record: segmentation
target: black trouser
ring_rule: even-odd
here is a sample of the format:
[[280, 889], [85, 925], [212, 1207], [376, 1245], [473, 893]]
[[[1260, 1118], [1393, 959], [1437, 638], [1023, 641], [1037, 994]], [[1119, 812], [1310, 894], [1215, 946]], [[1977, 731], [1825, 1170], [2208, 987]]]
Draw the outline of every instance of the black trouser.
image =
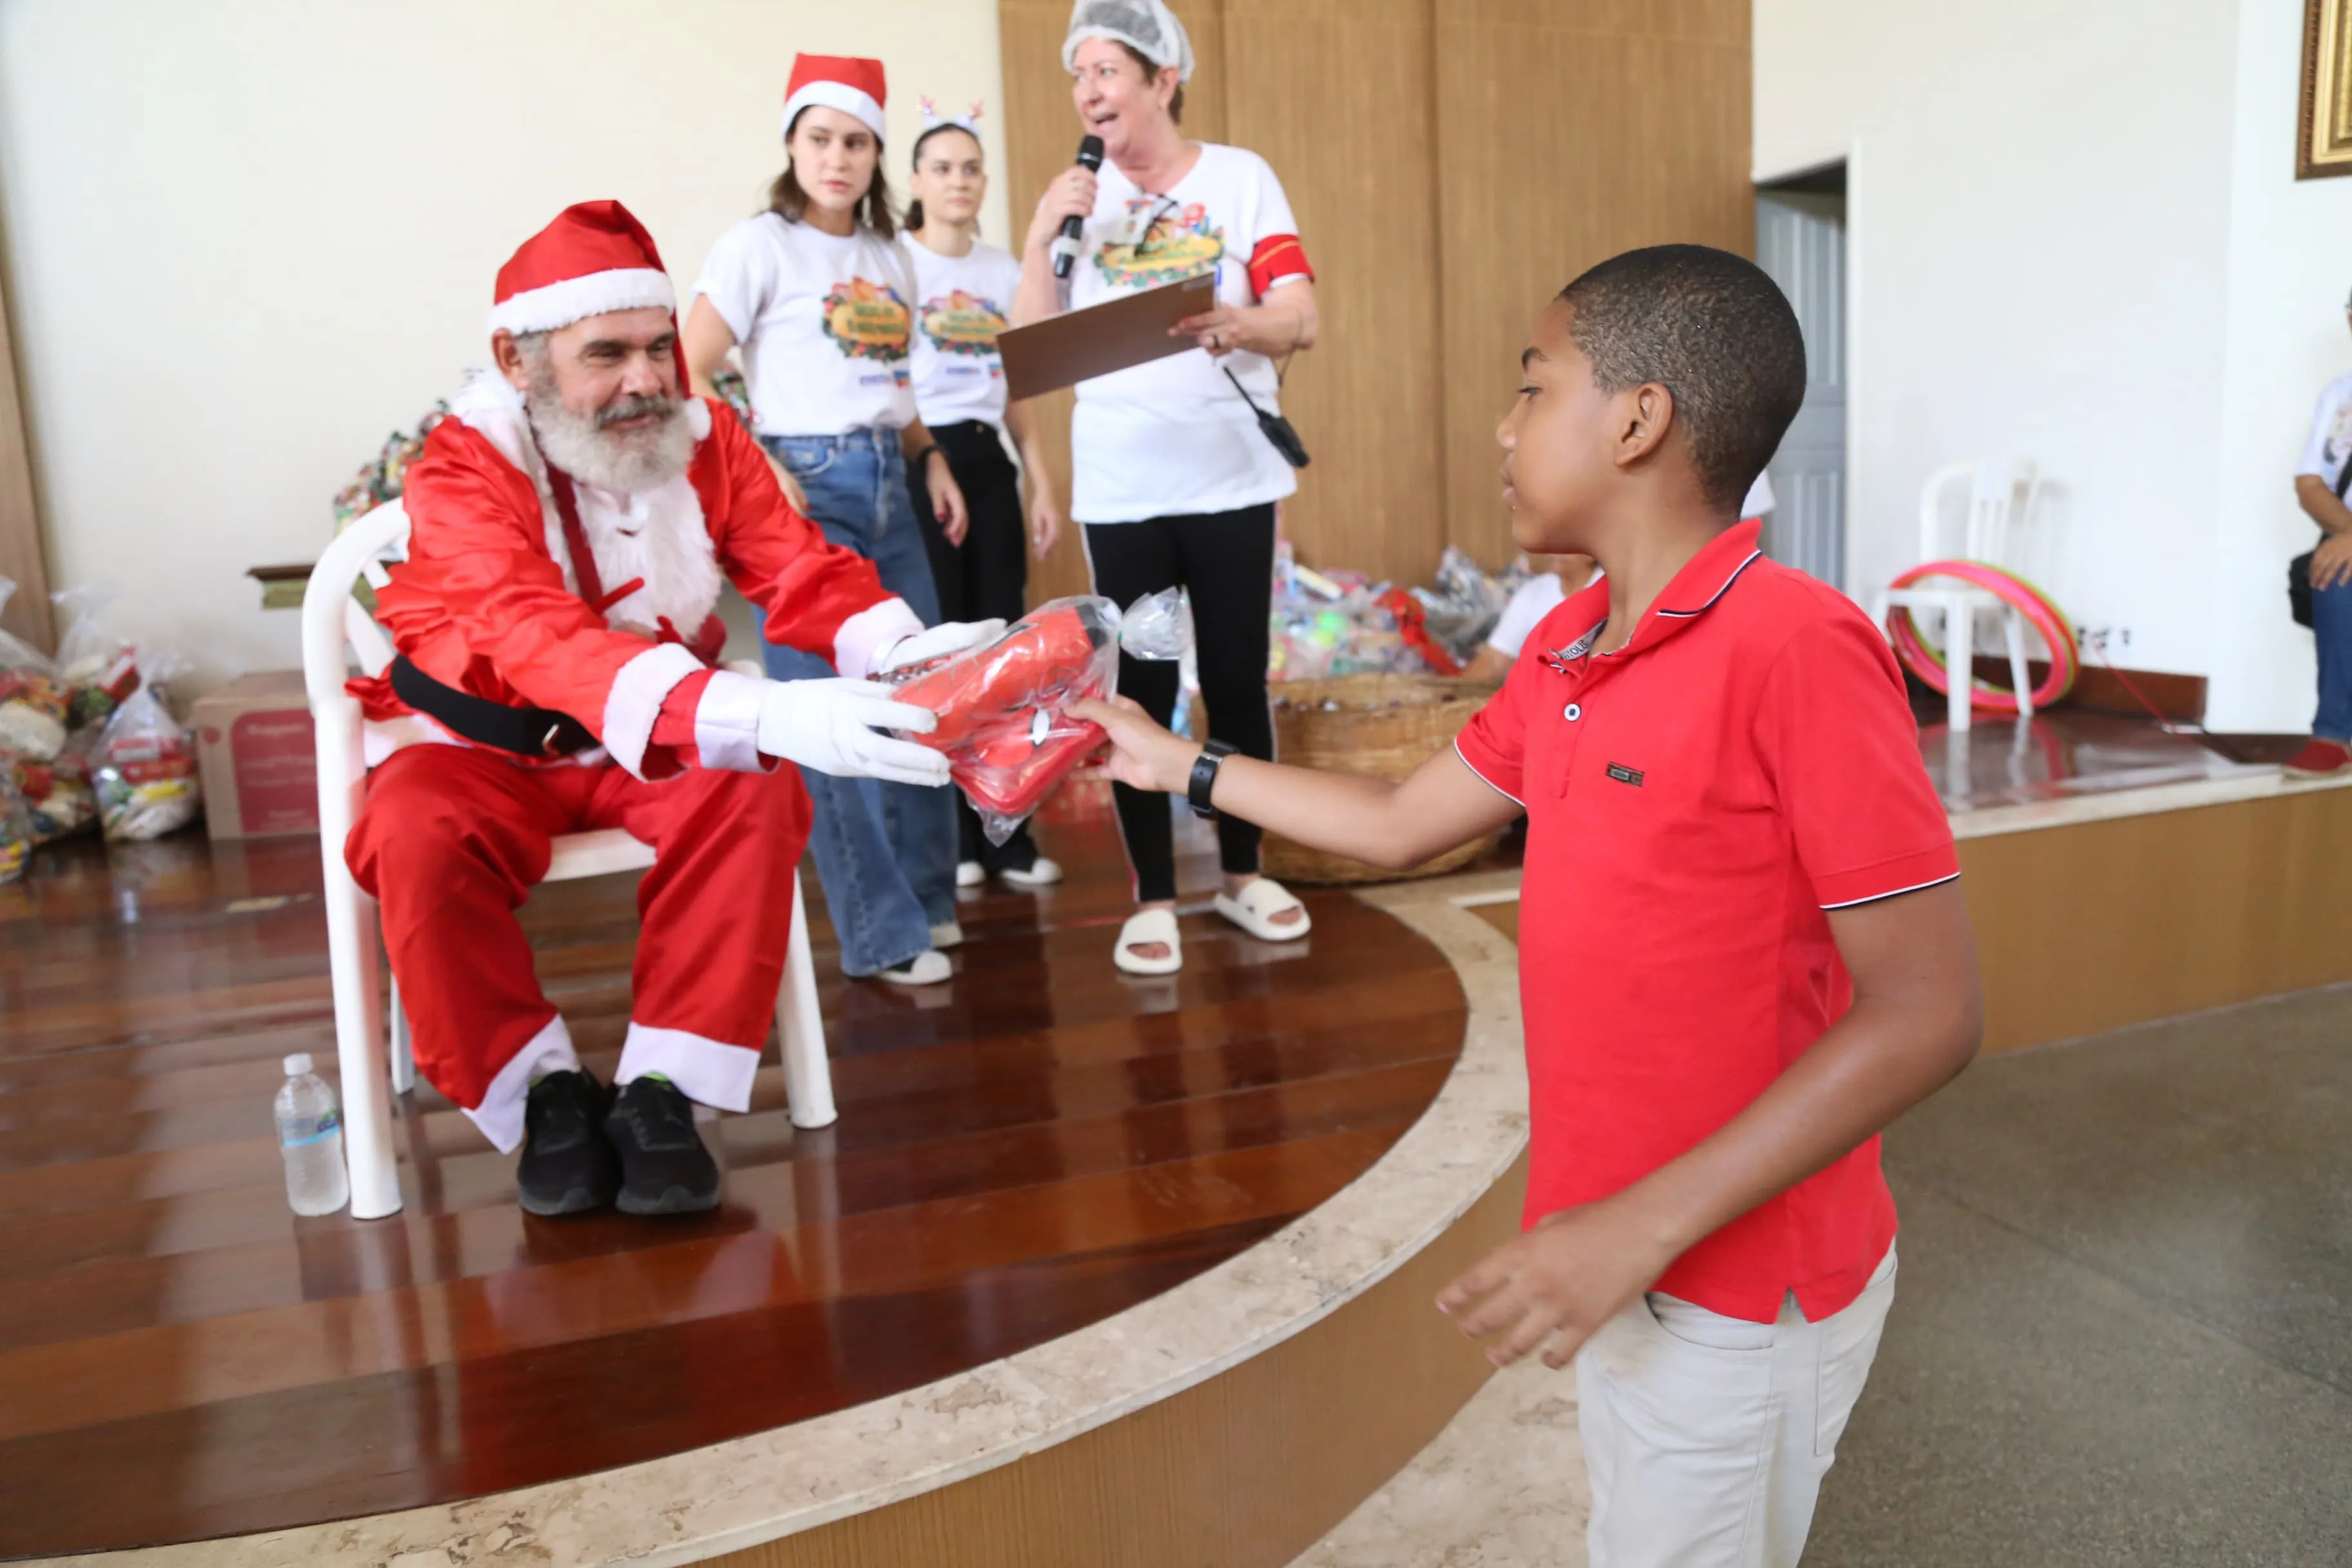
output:
[[[1271, 761], [1274, 749], [1267, 689], [1271, 581], [1276, 533], [1274, 504], [1267, 503], [1226, 512], [1176, 515], [1128, 523], [1085, 525], [1096, 591], [1126, 607], [1141, 595], [1181, 584], [1190, 594], [1202, 692], [1207, 710], [1206, 736], [1196, 720], [1194, 736], [1226, 742], [1246, 756]], [[1172, 900], [1176, 896], [1170, 797], [1113, 784], [1115, 801], [1140, 902]], [[1171, 718], [1180, 681], [1177, 662], [1139, 660], [1121, 654], [1118, 688], [1165, 726]], [[1223, 816], [1217, 823], [1223, 868], [1231, 875], [1257, 871], [1260, 828]]]
[[[943, 620], [1015, 619], [1024, 613], [1027, 564], [1025, 530], [1018, 471], [1004, 452], [996, 426], [979, 420], [928, 427], [944, 453], [966, 502], [970, 528], [961, 546], [949, 543], [934, 516], [921, 464], [909, 472], [910, 491], [929, 555]], [[976, 813], [959, 791], [957, 797], [961, 859], [978, 861], [992, 874], [1006, 870], [1027, 871], [1038, 856], [1025, 822], [1000, 847], [988, 844]]]

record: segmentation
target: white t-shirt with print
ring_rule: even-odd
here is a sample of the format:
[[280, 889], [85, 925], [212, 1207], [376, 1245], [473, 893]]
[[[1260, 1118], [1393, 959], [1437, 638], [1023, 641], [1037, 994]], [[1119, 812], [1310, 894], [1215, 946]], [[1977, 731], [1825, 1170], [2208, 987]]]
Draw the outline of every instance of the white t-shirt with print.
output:
[[2333, 490], [2336, 486], [2347, 456], [2352, 456], [2352, 374], [2332, 381], [2321, 394], [2297, 474], [2317, 477]]
[[911, 362], [913, 389], [921, 420], [931, 427], [976, 419], [1002, 427], [1006, 407], [1006, 391], [996, 338], [1007, 326], [1007, 315], [1021, 279], [1020, 260], [1003, 250], [977, 241], [964, 257], [947, 257], [933, 250], [911, 235], [899, 237], [911, 268], [916, 304]]
[[834, 435], [872, 426], [903, 427], [916, 416], [908, 365], [910, 268], [899, 247], [863, 226], [842, 237], [768, 212], [734, 226], [715, 243], [692, 291], [710, 300], [741, 346], [757, 428], [761, 435]]
[[[1262, 408], [1279, 411], [1275, 364], [1265, 356], [1239, 351], [1218, 359], [1192, 347], [1181, 353], [1078, 384], [1073, 426], [1074, 480], [1072, 516], [1085, 523], [1123, 522], [1171, 514], [1225, 511], [1279, 500], [1296, 492], [1295, 473], [1259, 429], [1250, 407], [1223, 374], [1227, 367]], [[1216, 300], [1234, 307], [1256, 303], [1247, 268], [1257, 244], [1267, 237], [1297, 233], [1282, 185], [1265, 159], [1242, 148], [1203, 142], [1194, 166], [1165, 194], [1144, 193], [1109, 163], [1098, 172], [1097, 199], [1072, 275], [1070, 306], [1077, 310], [1214, 269]]]

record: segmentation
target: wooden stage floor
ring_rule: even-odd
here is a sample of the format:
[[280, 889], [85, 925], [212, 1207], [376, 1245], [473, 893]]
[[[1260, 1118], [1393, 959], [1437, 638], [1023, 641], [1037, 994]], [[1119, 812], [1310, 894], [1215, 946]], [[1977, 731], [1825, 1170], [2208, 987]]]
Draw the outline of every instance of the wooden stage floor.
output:
[[[995, 893], [969, 901], [956, 980], [924, 993], [841, 981], [823, 924], [814, 928], [842, 1121], [815, 1134], [791, 1129], [772, 1051], [749, 1114], [719, 1121], [727, 1199], [717, 1214], [686, 1220], [528, 1218], [514, 1205], [510, 1165], [426, 1089], [397, 1111], [405, 1210], [391, 1221], [298, 1220], [287, 1212], [268, 1110], [285, 1053], [332, 1054], [315, 840], [212, 848], [195, 837], [106, 853], [94, 843], [43, 851], [26, 884], [0, 890], [0, 1557], [187, 1541], [471, 1497], [625, 1464], [804, 1418], [929, 1382], [1081, 1327], [1214, 1266], [1328, 1198], [1383, 1152], [1437, 1092], [1462, 1044], [1465, 1005], [1451, 969], [1430, 944], [1344, 893], [1309, 895], [1318, 927], [1308, 942], [1273, 947], [1192, 912], [1181, 979], [1136, 983], [1115, 974], [1108, 949], [1128, 904], [1124, 865], [1106, 814], [1078, 805], [1041, 832], [1073, 879], [1043, 898]], [[543, 977], [593, 1066], [609, 1075], [626, 1018], [631, 878], [551, 888], [526, 909]], [[1190, 834], [1185, 886], [1206, 890], [1214, 868]]]

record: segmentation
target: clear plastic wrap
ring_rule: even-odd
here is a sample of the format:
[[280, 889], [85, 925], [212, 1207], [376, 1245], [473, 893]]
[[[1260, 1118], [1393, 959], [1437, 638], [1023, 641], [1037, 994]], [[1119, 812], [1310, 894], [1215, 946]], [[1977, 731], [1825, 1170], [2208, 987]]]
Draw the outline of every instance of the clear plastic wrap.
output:
[[1456, 547], [1449, 546], [1444, 551], [1434, 586], [1412, 589], [1412, 595], [1423, 607], [1427, 633], [1458, 662], [1468, 662], [1493, 631], [1510, 596], [1499, 579], [1489, 577], [1472, 558]]
[[1088, 595], [1054, 599], [1025, 615], [992, 643], [909, 673], [897, 685], [896, 700], [928, 709], [940, 717], [933, 732], [908, 736], [949, 756], [951, 776], [971, 802], [992, 842], [1001, 844], [1105, 738], [1099, 726], [1067, 717], [1070, 702], [1115, 694], [1119, 651], [1148, 659], [1178, 659], [1191, 645], [1190, 614], [1176, 590], [1139, 598], [1123, 613], [1108, 598]]
[[159, 837], [194, 821], [202, 806], [194, 739], [172, 715], [163, 700], [161, 683], [189, 668], [184, 658], [168, 651], [142, 650], [139, 658], [141, 684], [104, 727], [97, 743], [93, 776], [105, 837], [110, 841], [137, 841]]
[[1373, 582], [1364, 573], [1341, 570], [1320, 573], [1296, 562], [1286, 543], [1278, 546], [1271, 607], [1269, 676], [1275, 681], [1368, 672], [1428, 673], [1431, 664], [1408, 638], [1396, 609], [1407, 605], [1417, 630], [1420, 605], [1385, 582]]
[[106, 606], [120, 595], [119, 587], [100, 583], [54, 594], [51, 598], [66, 619], [66, 628], [59, 640], [57, 658], [58, 676], [67, 690], [69, 730], [78, 731], [89, 725], [102, 725], [138, 686], [139, 678], [133, 645], [112, 629], [102, 616]]
[[36, 845], [49, 843], [86, 829], [96, 822], [99, 815], [89, 754], [98, 739], [98, 731], [85, 729], [75, 731], [54, 761], [39, 762], [17, 755], [10, 771], [29, 818], [32, 839]]
[[[17, 752], [41, 763], [54, 759], [67, 740], [68, 697], [53, 660], [6, 631], [0, 631], [0, 751]], [[13, 580], [0, 576], [0, 609], [4, 609], [17, 587]]]

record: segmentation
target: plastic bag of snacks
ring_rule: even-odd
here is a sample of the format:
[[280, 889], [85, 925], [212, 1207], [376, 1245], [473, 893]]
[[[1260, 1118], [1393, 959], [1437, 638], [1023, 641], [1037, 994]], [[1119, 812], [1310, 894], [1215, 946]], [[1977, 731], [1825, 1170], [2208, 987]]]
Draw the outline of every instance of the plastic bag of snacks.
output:
[[58, 675], [66, 689], [70, 730], [103, 724], [137, 687], [139, 678], [133, 646], [106, 625], [101, 612], [121, 592], [112, 584], [92, 584], [55, 594], [51, 597], [68, 620], [58, 647]]
[[1070, 702], [1115, 694], [1119, 651], [1148, 659], [1178, 659], [1191, 644], [1190, 617], [1176, 589], [1138, 598], [1123, 614], [1110, 599], [1088, 595], [1055, 599], [1030, 611], [992, 643], [910, 672], [896, 684], [895, 700], [930, 710], [940, 717], [933, 732], [905, 737], [946, 753], [953, 777], [973, 806], [991, 842], [1001, 845], [1105, 737], [1099, 726], [1066, 716]]
[[1410, 606], [1410, 617], [1417, 620], [1421, 606], [1409, 596], [1355, 571], [1318, 572], [1295, 561], [1286, 544], [1278, 546], [1271, 611], [1269, 675], [1276, 680], [1371, 672], [1427, 673], [1431, 665], [1408, 638], [1397, 607]]
[[194, 820], [202, 805], [194, 738], [173, 719], [162, 696], [161, 682], [188, 668], [186, 660], [168, 651], [142, 650], [140, 658], [141, 687], [117, 710], [98, 739], [93, 775], [104, 833], [109, 841], [132, 841], [157, 838]]
[[23, 876], [35, 840], [32, 824], [17, 791], [15, 768], [5, 754], [0, 754], [0, 886], [18, 880]]
[[1426, 631], [1456, 662], [1466, 662], [1491, 634], [1508, 601], [1509, 594], [1499, 580], [1488, 576], [1472, 558], [1456, 547], [1447, 546], [1443, 554], [1434, 586], [1410, 591], [1424, 612]]
[[[0, 631], [0, 751], [12, 751], [43, 763], [55, 757], [67, 739], [67, 695], [53, 661], [6, 631]], [[4, 609], [17, 586], [13, 580], [0, 576], [0, 609]]]
[[376, 457], [366, 464], [337, 495], [333, 502], [338, 531], [352, 520], [402, 495], [406, 467], [421, 455], [426, 437], [449, 414], [446, 402], [438, 402], [420, 420], [413, 436], [396, 430], [390, 435]]
[[66, 837], [92, 825], [98, 819], [98, 806], [89, 752], [99, 732], [85, 729], [74, 734], [55, 760], [44, 763], [20, 757], [15, 760], [14, 779], [29, 818], [32, 839], [37, 845]]

